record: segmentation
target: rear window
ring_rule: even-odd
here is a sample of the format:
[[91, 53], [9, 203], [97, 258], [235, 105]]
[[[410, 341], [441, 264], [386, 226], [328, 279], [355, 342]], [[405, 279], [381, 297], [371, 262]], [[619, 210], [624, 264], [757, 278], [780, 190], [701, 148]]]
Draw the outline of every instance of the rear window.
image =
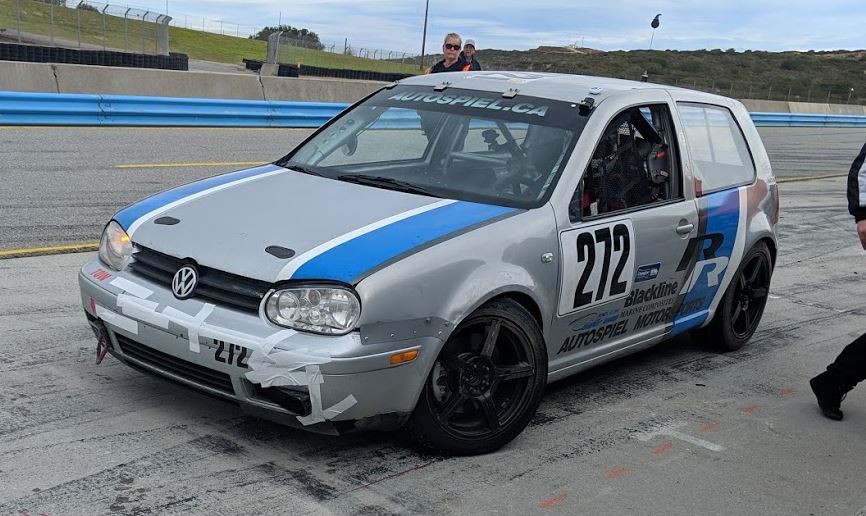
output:
[[498, 93], [450, 88], [435, 92], [431, 86], [401, 86], [378, 93], [339, 117], [279, 163], [290, 168], [294, 166], [335, 179], [389, 188], [410, 185], [435, 196], [525, 208], [538, 207], [548, 198], [588, 117], [579, 115], [579, 107], [573, 103], [520, 95], [505, 99]]
[[754, 164], [742, 131], [729, 110], [719, 106], [680, 103], [678, 106], [692, 159], [698, 195], [703, 195], [716, 191], [752, 183], [756, 175]]

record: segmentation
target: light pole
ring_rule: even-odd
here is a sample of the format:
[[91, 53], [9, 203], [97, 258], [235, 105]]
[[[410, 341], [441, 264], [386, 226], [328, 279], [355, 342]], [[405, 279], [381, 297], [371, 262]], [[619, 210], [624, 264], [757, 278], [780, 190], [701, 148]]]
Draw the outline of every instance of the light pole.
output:
[[422, 49], [420, 65], [420, 69], [423, 70], [424, 68], [425, 53], [426, 45], [426, 34], [428, 17], [429, 7], [429, 0], [426, 0], [425, 7], [425, 11], [423, 31], [422, 40]]
[[[653, 43], [655, 30], [659, 27], [660, 23], [659, 17], [662, 15], [660, 13], [655, 15], [655, 16], [651, 22], [651, 26], [652, 30], [651, 39], [649, 49], [651, 52]], [[648, 73], [646, 69], [641, 76], [640, 79], [641, 82], [648, 82]]]

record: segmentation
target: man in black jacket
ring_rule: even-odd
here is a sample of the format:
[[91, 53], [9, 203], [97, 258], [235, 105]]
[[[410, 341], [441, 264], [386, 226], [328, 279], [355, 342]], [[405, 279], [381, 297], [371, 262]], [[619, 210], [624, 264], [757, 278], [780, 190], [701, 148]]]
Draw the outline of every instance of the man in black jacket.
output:
[[466, 63], [462, 71], [481, 71], [482, 69], [480, 64], [475, 57], [475, 42], [471, 39], [467, 39], [464, 45], [464, 49], [461, 53], [460, 58]]
[[[843, 416], [840, 406], [846, 394], [858, 383], [866, 378], [866, 333], [845, 347], [833, 363], [828, 366], [826, 371], [811, 379], [810, 384], [823, 414], [830, 419], [841, 420]], [[849, 212], [855, 217], [857, 232], [862, 246], [866, 251], [866, 145], [865, 144], [849, 170], [847, 193]]]

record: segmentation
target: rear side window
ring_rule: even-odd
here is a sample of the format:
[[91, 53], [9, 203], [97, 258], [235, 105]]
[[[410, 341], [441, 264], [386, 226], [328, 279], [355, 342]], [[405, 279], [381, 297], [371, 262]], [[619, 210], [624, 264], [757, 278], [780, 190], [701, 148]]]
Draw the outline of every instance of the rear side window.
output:
[[756, 173], [753, 161], [741, 129], [728, 109], [723, 107], [699, 104], [690, 104], [680, 103], [678, 105], [682, 121], [682, 127], [685, 132], [693, 161], [697, 195], [704, 195], [709, 193], [750, 183], [754, 181]]

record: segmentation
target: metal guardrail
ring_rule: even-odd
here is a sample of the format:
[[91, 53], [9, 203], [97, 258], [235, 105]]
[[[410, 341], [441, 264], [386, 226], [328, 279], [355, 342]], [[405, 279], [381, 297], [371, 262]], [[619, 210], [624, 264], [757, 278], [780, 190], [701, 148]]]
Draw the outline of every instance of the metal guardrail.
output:
[[[347, 103], [239, 100], [82, 94], [0, 92], [0, 125], [121, 126], [258, 127], [313, 128], [318, 127], [347, 107]], [[782, 113], [757, 113], [750, 113], [755, 125], [767, 127], [866, 127], [866, 116]], [[390, 120], [396, 126], [415, 123], [408, 120]]]
[[277, 127], [312, 128], [320, 126], [349, 105], [338, 103], [208, 99], [109, 95], [0, 92], [0, 125], [119, 126]]
[[771, 127], [866, 127], [866, 116], [821, 114], [781, 113], [754, 112], [750, 114], [752, 119], [756, 126]]

